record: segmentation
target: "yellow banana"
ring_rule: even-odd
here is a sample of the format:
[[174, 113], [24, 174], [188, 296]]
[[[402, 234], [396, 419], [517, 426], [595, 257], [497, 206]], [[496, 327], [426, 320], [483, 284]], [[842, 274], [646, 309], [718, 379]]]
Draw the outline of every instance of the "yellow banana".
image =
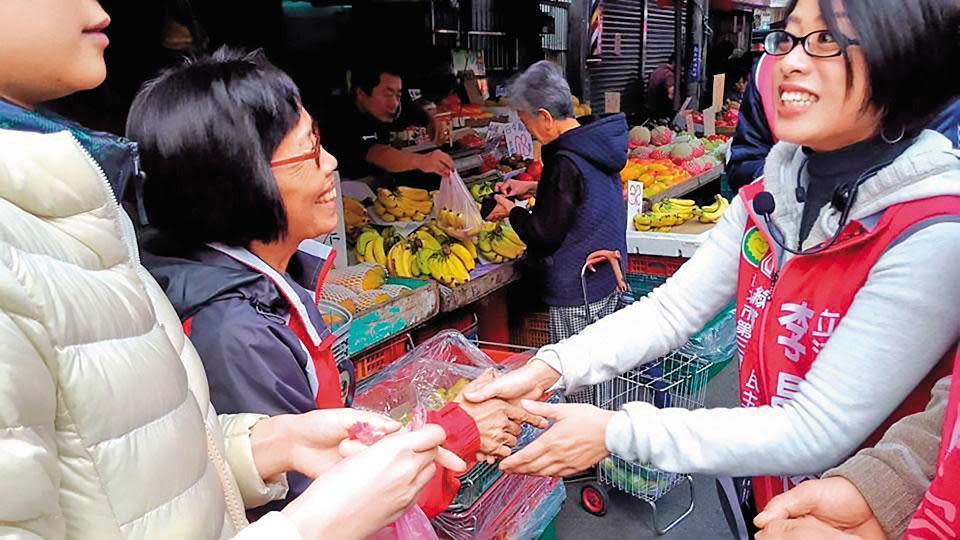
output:
[[363, 257], [365, 262], [376, 262], [374, 254], [374, 241], [372, 240], [366, 244], [366, 247], [363, 253]]
[[417, 238], [421, 240], [423, 246], [427, 249], [433, 251], [441, 251], [441, 246], [439, 241], [428, 232], [420, 228], [415, 234]]
[[389, 208], [395, 208], [399, 205], [397, 198], [389, 190], [382, 188], [378, 189], [377, 199], [384, 207]]
[[413, 214], [412, 219], [415, 221], [423, 221], [427, 218], [425, 214], [420, 212], [417, 212]]
[[379, 236], [375, 238], [372, 244], [374, 259], [377, 264], [384, 265], [386, 264], [386, 256], [384, 252], [384, 242], [383, 237]]
[[472, 240], [468, 239], [467, 241], [461, 242], [473, 259], [477, 259], [477, 248], [475, 244]]
[[450, 249], [453, 255], [460, 259], [464, 266], [467, 272], [472, 271], [475, 267], [474, 257], [470, 253], [464, 245], [457, 243], [450, 245]]
[[430, 193], [423, 189], [413, 188], [406, 186], [399, 186], [397, 191], [405, 197], [419, 201], [431, 201]]
[[446, 279], [441, 263], [440, 254], [434, 253], [429, 257], [428, 262], [431, 277], [436, 280], [441, 282]]
[[451, 273], [457, 284], [462, 284], [467, 282], [471, 279], [469, 273], [460, 258], [456, 256], [448, 256], [446, 263]]
[[495, 239], [491, 242], [494, 252], [502, 256], [507, 259], [513, 259], [519, 256], [518, 248], [514, 245], [503, 238]]
[[398, 271], [397, 264], [400, 246], [400, 244], [398, 243], [391, 248], [387, 254], [387, 262], [386, 267], [389, 273], [393, 275], [398, 275]]
[[502, 227], [503, 235], [504, 237], [511, 242], [525, 249], [526, 247], [525, 243], [521, 240], [513, 228], [509, 226], [505, 225]]
[[366, 210], [364, 206], [357, 200], [351, 197], [346, 197], [346, 195], [343, 199], [343, 203], [345, 212], [349, 212], [357, 214], [365, 214]]

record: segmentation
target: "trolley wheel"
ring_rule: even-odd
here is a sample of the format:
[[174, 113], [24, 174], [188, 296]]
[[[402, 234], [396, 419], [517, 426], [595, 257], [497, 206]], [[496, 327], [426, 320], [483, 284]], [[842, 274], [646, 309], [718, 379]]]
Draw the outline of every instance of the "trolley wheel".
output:
[[597, 482], [591, 482], [581, 488], [580, 501], [582, 507], [588, 512], [596, 516], [604, 516], [607, 512], [609, 505], [609, 497], [606, 488]]

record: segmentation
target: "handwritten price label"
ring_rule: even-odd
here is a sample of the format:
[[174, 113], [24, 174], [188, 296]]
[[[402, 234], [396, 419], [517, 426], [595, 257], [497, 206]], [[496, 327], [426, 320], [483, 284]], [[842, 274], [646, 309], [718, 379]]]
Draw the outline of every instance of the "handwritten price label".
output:
[[509, 155], [520, 155], [527, 159], [532, 159], [534, 155], [533, 141], [531, 136], [521, 122], [517, 121], [510, 124], [506, 134]]
[[627, 191], [627, 230], [634, 230], [632, 225], [635, 215], [643, 213], [643, 192], [644, 186], [642, 182], [632, 180], [628, 182]]

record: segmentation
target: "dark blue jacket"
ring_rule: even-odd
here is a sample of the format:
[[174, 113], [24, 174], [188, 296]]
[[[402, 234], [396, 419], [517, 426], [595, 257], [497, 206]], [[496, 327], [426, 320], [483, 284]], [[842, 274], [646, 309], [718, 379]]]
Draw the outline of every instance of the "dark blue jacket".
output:
[[[145, 239], [143, 247], [143, 263], [164, 290], [189, 332], [189, 336], [203, 363], [209, 384], [211, 401], [219, 414], [256, 413], [270, 415], [308, 412], [317, 408], [306, 374], [307, 364], [311, 359], [287, 324], [290, 306], [278, 289], [267, 277], [224, 254], [207, 247], [184, 251], [156, 235]], [[324, 260], [300, 252], [291, 261], [286, 278], [300, 297], [322, 340], [330, 335], [310, 292], [315, 289]], [[294, 473], [288, 473], [290, 489], [287, 500], [274, 502], [251, 513], [258, 515], [280, 508], [305, 490], [309, 483], [307, 478]], [[350, 360], [337, 367], [352, 381], [353, 371]]]
[[[545, 168], [555, 166], [556, 160], [567, 159], [572, 161], [583, 178], [581, 200], [571, 227], [559, 248], [546, 260], [545, 289], [545, 302], [552, 306], [568, 306], [583, 305], [584, 300], [579, 273], [588, 256], [596, 250], [619, 250], [626, 261], [626, 215], [620, 172], [627, 163], [627, 124], [623, 114], [615, 114], [586, 124], [567, 132], [543, 148], [544, 176], [548, 176]], [[587, 302], [595, 302], [613, 293], [617, 285], [613, 270], [607, 265], [601, 265], [587, 279]]]
[[[757, 69], [752, 69], [741, 106], [739, 121], [735, 135], [731, 144], [731, 156], [726, 168], [727, 176], [730, 187], [735, 191], [762, 175], [765, 159], [773, 144], [773, 137], [765, 115], [762, 101], [755, 79]], [[937, 115], [928, 127], [946, 136], [952, 143], [955, 148], [960, 148], [960, 98], [958, 98]]]
[[764, 110], [762, 100], [755, 79], [757, 69], [752, 69], [748, 79], [748, 84], [741, 102], [739, 119], [735, 135], [731, 143], [730, 159], [725, 168], [729, 185], [735, 191], [751, 182], [762, 174], [764, 162], [773, 144], [773, 137]]
[[[89, 130], [75, 123], [46, 111], [40, 112], [26, 110], [0, 98], [0, 128], [39, 133], [52, 133], [64, 131], [70, 131], [88, 153], [94, 158], [104, 171], [118, 200], [123, 201], [128, 187], [138, 188], [144, 177], [141, 171], [137, 144], [127, 139], [108, 133]], [[127, 207], [128, 212], [134, 208]], [[135, 193], [139, 195], [139, 189]]]

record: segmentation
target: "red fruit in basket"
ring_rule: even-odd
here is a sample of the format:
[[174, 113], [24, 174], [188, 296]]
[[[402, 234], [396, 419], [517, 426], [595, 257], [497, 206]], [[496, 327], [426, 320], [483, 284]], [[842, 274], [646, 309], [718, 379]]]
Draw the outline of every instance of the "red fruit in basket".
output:
[[670, 143], [673, 138], [673, 132], [668, 128], [664, 126], [658, 126], [651, 132], [651, 143], [655, 146], [662, 146]]
[[543, 163], [539, 161], [534, 161], [526, 168], [526, 173], [530, 175], [535, 181], [539, 181], [541, 179], [543, 171]]
[[521, 172], [514, 178], [519, 181], [528, 182], [535, 181], [535, 180], [531, 175], [526, 172]]
[[703, 172], [700, 166], [694, 161], [688, 161], [682, 165], [683, 169], [688, 172], [691, 176], [695, 176], [700, 174]]
[[348, 435], [350, 439], [358, 441], [365, 445], [370, 445], [375, 443], [385, 436], [386, 433], [382, 430], [377, 428], [366, 422], [358, 422], [350, 427], [348, 430]]
[[657, 148], [652, 150], [649, 155], [649, 159], [659, 160], [670, 159], [669, 154], [662, 148]]

